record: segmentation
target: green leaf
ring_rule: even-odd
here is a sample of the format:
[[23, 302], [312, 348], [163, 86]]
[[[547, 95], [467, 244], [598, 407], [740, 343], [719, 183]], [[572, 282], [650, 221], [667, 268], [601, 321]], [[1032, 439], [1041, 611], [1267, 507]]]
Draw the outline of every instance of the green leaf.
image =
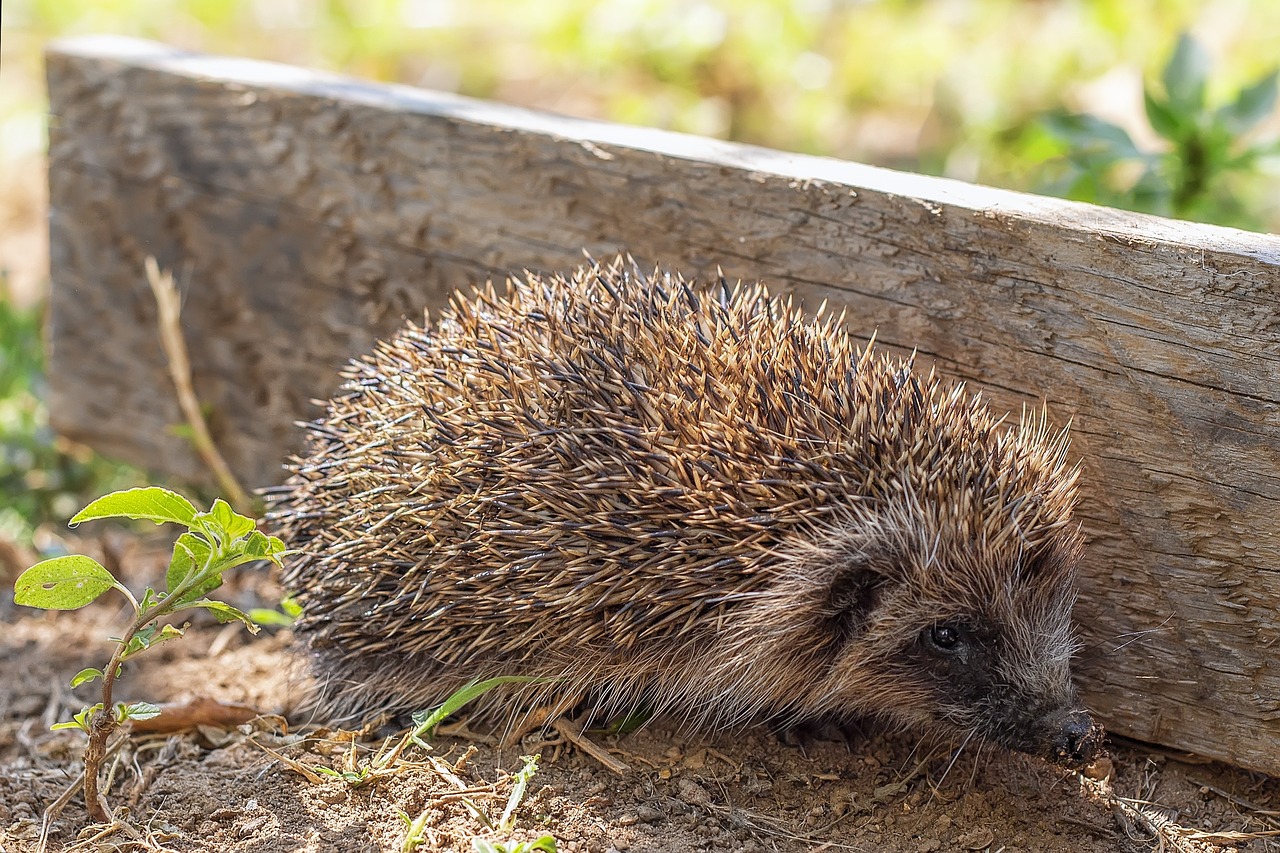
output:
[[1178, 140], [1183, 136], [1185, 131], [1194, 128], [1194, 124], [1185, 124], [1182, 117], [1171, 108], [1168, 102], [1159, 98], [1148, 89], [1144, 89], [1144, 103], [1146, 115], [1150, 124], [1157, 134], [1168, 140]]
[[144, 637], [140, 631], [129, 639], [125, 646], [120, 658], [122, 662], [143, 651], [150, 647], [150, 637]]
[[80, 555], [69, 555], [40, 562], [23, 572], [15, 583], [15, 603], [22, 605], [53, 610], [74, 610], [89, 604], [118, 583], [108, 571], [92, 558]]
[[256, 523], [251, 518], [235, 513], [227, 502], [221, 499], [216, 499], [210, 513], [213, 519], [226, 534], [229, 540], [237, 539], [256, 530]]
[[653, 718], [653, 710], [647, 707], [632, 710], [619, 718], [610, 721], [604, 730], [606, 734], [621, 735], [627, 735], [639, 729]]
[[74, 715], [72, 721], [66, 721], [57, 723], [51, 726], [51, 730], [74, 729], [79, 729], [89, 734], [90, 726], [90, 719], [95, 712], [103, 708], [103, 704], [99, 702], [84, 708], [79, 712]]
[[294, 597], [287, 596], [280, 601], [279, 610], [273, 610], [266, 608], [254, 608], [249, 611], [250, 616], [257, 624], [265, 626], [290, 627], [302, 613], [303, 609]]
[[146, 587], [139, 604], [139, 612], [144, 612], [166, 598], [167, 594], [163, 592], [159, 593], [151, 587]]
[[278, 556], [286, 550], [284, 544], [278, 537], [268, 536], [255, 529], [245, 541], [243, 553], [256, 559], [268, 559], [279, 564]]
[[181, 638], [184, 634], [185, 628], [180, 628], [171, 624], [166, 623], [160, 627], [158, 636], [154, 638], [151, 644], [153, 646], [169, 640]]
[[[175, 542], [170, 564], [166, 574], [166, 588], [171, 596], [183, 584], [208, 568], [211, 561], [212, 549], [208, 541], [196, 534], [188, 532], [179, 536]], [[215, 572], [182, 592], [181, 601], [189, 601], [200, 597], [217, 588], [222, 582], [221, 574]]]
[[114, 492], [95, 500], [73, 517], [69, 524], [74, 527], [82, 522], [96, 519], [116, 517], [151, 520], [158, 524], [169, 522], [188, 526], [196, 515], [197, 510], [186, 498], [172, 491], [157, 487], [144, 487]]
[[184, 630], [168, 623], [162, 625], [153, 623], [139, 630], [130, 638], [122, 655], [122, 660], [127, 660], [137, 654], [166, 641], [183, 637]]
[[540, 754], [530, 756], [520, 756], [525, 765], [513, 777], [513, 788], [503, 813], [498, 823], [499, 832], [509, 833], [514, 827], [515, 821], [515, 812], [523, 800], [529, 782], [537, 771]]
[[542, 853], [558, 853], [557, 846], [557, 841], [552, 835], [544, 835], [536, 839], [529, 848], [530, 851], [542, 851]]
[[234, 512], [230, 506], [223, 499], [216, 499], [209, 512], [196, 513], [191, 525], [192, 529], [203, 533], [212, 541], [223, 547], [230, 546], [247, 535], [256, 531], [256, 524], [252, 519]]
[[122, 722], [130, 719], [137, 720], [153, 719], [161, 714], [161, 708], [153, 703], [143, 702], [136, 702], [131, 704], [117, 703], [117, 721]]
[[1274, 71], [1251, 86], [1247, 87], [1240, 92], [1234, 102], [1219, 109], [1217, 115], [1219, 122], [1234, 135], [1239, 136], [1251, 130], [1268, 117], [1275, 108], [1277, 100], [1277, 91], [1280, 80], [1280, 71]]
[[185, 604], [183, 609], [199, 607], [210, 611], [220, 623], [227, 623], [238, 620], [246, 625], [251, 633], [257, 634], [260, 628], [246, 613], [224, 602], [208, 599], [202, 599]]
[[98, 702], [83, 709], [74, 716], [75, 721], [87, 732], [89, 731], [89, 724], [94, 714], [102, 710], [104, 706], [102, 702]]
[[200, 537], [191, 533], [185, 533], [178, 537], [173, 548], [170, 563], [166, 571], [166, 591], [170, 595], [196, 572], [205, 565], [211, 552], [209, 545]]
[[82, 670], [73, 677], [70, 683], [70, 687], [74, 689], [82, 684], [90, 682], [104, 676], [103, 671], [96, 668], [89, 667]]
[[243, 554], [257, 558], [265, 558], [268, 552], [269, 544], [267, 537], [259, 531], [255, 530], [245, 541], [241, 548]]
[[1182, 33], [1171, 57], [1163, 72], [1162, 79], [1170, 108], [1176, 113], [1194, 117], [1203, 109], [1205, 88], [1210, 65], [1209, 56], [1200, 44], [1186, 33]]
[[249, 618], [255, 623], [260, 626], [283, 627], [289, 627], [294, 624], [295, 618], [287, 613], [267, 608], [252, 608], [248, 613]]
[[1073, 157], [1097, 157], [1109, 161], [1133, 158], [1143, 156], [1127, 132], [1119, 126], [1088, 114], [1054, 113], [1044, 117], [1042, 124], [1049, 133], [1071, 147]]

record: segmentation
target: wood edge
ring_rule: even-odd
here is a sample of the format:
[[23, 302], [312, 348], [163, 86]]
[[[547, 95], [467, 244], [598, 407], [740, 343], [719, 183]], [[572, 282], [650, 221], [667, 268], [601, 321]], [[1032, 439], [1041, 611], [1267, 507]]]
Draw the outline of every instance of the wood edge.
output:
[[854, 193], [869, 192], [912, 199], [939, 213], [945, 206], [998, 220], [1014, 219], [1043, 224], [1090, 239], [1110, 238], [1121, 242], [1189, 246], [1242, 257], [1280, 268], [1280, 236], [1167, 218], [900, 171], [826, 157], [792, 153], [669, 131], [558, 115], [399, 84], [385, 84], [273, 62], [196, 53], [133, 37], [90, 35], [57, 40], [46, 46], [47, 56], [110, 61], [198, 80], [210, 80], [358, 103], [392, 112], [410, 113], [554, 137], [577, 144], [604, 160], [612, 159], [608, 146], [792, 180], [839, 185]]

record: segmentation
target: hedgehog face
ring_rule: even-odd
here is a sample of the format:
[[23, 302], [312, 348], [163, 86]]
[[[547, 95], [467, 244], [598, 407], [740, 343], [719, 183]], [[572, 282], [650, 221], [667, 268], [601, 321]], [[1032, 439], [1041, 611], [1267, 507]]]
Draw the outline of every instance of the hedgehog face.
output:
[[[1101, 750], [1101, 732], [1081, 707], [1071, 680], [1070, 658], [1076, 646], [1069, 614], [1074, 597], [1072, 579], [1078, 544], [1071, 534], [1031, 555], [1015, 551], [1003, 558], [990, 548], [892, 547], [863, 549], [866, 560], [838, 569], [830, 589], [832, 602], [846, 601], [860, 615], [843, 621], [859, 628], [837, 634], [833, 681], [859, 685], [859, 696], [846, 697], [849, 705], [867, 707], [911, 724], [941, 725], [1070, 767], [1090, 763]], [[914, 562], [909, 555], [929, 555], [923, 562]], [[865, 688], [869, 681], [875, 685], [869, 696]]]
[[944, 610], [947, 615], [921, 629], [899, 655], [920, 673], [937, 720], [994, 741], [1010, 749], [1033, 754], [1064, 765], [1083, 765], [1095, 758], [1100, 737], [1087, 713], [1081, 708], [1070, 678], [1069, 657], [1074, 646], [1069, 623], [1057, 614], [1069, 611], [1068, 601], [1053, 609], [1040, 609], [1034, 601], [1015, 595], [1014, 619], [1001, 619], [990, 606], [966, 611]]

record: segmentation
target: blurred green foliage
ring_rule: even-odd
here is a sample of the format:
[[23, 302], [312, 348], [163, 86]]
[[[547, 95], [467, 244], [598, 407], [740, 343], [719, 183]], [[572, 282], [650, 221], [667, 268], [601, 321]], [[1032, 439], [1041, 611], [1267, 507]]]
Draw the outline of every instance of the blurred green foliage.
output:
[[40, 338], [40, 312], [38, 307], [20, 309], [4, 296], [4, 288], [0, 286], [0, 538], [30, 546], [37, 525], [52, 519], [65, 519], [102, 490], [131, 484], [137, 478], [128, 468], [109, 463], [84, 448], [58, 438], [50, 427], [44, 402], [43, 353]]
[[1280, 141], [1250, 142], [1250, 134], [1276, 111], [1278, 73], [1274, 69], [1213, 109], [1206, 100], [1211, 63], [1203, 47], [1188, 35], [1181, 36], [1157, 85], [1149, 84], [1144, 90], [1145, 115], [1154, 133], [1165, 143], [1164, 150], [1141, 149], [1123, 127], [1089, 114], [1056, 113], [1045, 119], [1045, 128], [1065, 145], [1062, 174], [1044, 187], [1051, 193], [1080, 200], [1168, 216], [1254, 229], [1265, 228], [1256, 199], [1260, 167], [1266, 159], [1280, 156]]

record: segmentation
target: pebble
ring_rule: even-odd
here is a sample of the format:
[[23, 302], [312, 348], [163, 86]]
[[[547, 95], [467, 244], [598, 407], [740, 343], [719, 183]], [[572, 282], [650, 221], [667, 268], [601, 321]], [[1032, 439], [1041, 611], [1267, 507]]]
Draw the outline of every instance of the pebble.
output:
[[1085, 777], [1095, 781], [1102, 781], [1114, 775], [1114, 764], [1109, 756], [1104, 756], [1083, 769], [1081, 772]]
[[686, 802], [699, 805], [705, 805], [711, 801], [711, 797], [708, 791], [701, 785], [688, 778], [682, 778], [677, 785], [677, 790], [681, 798]]
[[656, 823], [662, 820], [665, 816], [663, 812], [651, 806], [640, 806], [637, 810], [637, 816], [640, 821], [646, 823]]
[[994, 834], [990, 829], [984, 828], [978, 828], [958, 838], [956, 843], [963, 849], [971, 851], [984, 850], [992, 845], [994, 838]]
[[267, 824], [269, 817], [264, 815], [253, 819], [237, 827], [236, 832], [239, 837], [244, 838], [252, 835], [262, 828]]
[[321, 788], [316, 795], [322, 801], [328, 804], [333, 805], [347, 801], [348, 795], [347, 787], [343, 786], [334, 786]]

